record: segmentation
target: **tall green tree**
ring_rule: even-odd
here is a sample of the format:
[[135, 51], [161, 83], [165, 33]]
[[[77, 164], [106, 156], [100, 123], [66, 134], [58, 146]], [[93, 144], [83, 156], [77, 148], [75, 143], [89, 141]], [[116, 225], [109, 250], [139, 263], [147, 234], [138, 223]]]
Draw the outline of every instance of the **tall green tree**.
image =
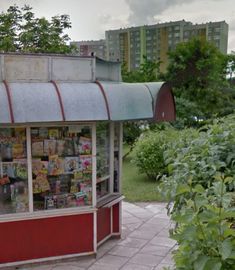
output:
[[223, 91], [229, 86], [226, 79], [227, 57], [221, 53], [219, 51], [214, 45], [204, 40], [195, 38], [186, 43], [179, 43], [176, 50], [169, 53], [169, 58], [170, 62], [167, 71], [165, 75], [165, 79], [171, 82], [174, 88], [175, 95], [195, 103], [206, 118], [211, 117], [214, 115], [222, 115], [229, 105], [231, 108], [231, 112], [234, 108], [234, 102], [230, 94], [226, 91]]
[[143, 56], [145, 62], [141, 63], [140, 68], [136, 70], [128, 71], [126, 64], [125, 62], [122, 66], [122, 78], [124, 82], [132, 82], [130, 83], [137, 82], [153, 82], [158, 80], [158, 76], [160, 72], [160, 61], [156, 62], [149, 60], [148, 60], [146, 56]]
[[76, 52], [75, 47], [67, 45], [67, 43], [70, 39], [68, 35], [63, 32], [71, 27], [71, 24], [69, 16], [65, 14], [52, 17], [50, 21], [43, 17], [38, 19], [35, 15], [32, 11], [32, 7], [26, 5], [21, 8], [15, 5], [9, 7], [6, 12], [2, 12], [0, 15], [0, 51], [5, 52], [15, 52], [19, 51], [22, 52], [45, 53], [69, 53]]

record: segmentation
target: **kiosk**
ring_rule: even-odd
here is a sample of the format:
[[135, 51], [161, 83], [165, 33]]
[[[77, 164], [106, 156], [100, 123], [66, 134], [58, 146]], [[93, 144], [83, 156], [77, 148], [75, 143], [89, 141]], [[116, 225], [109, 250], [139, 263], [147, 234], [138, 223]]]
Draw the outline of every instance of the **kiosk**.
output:
[[167, 121], [174, 120], [175, 116], [174, 99], [169, 85], [165, 83], [138, 83], [130, 84], [121, 82], [120, 63], [105, 62], [94, 57], [83, 57], [52, 55], [18, 54], [0, 54], [0, 237], [1, 241], [0, 268], [10, 266], [83, 255], [95, 254], [99, 245], [112, 236], [121, 236], [121, 214], [123, 197], [121, 191], [122, 165], [122, 121], [136, 120]]

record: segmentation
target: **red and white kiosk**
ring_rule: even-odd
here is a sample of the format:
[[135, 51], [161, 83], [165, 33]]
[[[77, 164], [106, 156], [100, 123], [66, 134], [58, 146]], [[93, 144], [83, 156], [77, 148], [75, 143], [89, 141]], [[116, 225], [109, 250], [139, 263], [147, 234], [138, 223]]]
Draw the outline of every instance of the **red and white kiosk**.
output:
[[0, 54], [0, 237], [2, 245], [0, 256], [0, 268], [29, 263], [66, 258], [82, 255], [95, 254], [99, 245], [112, 236], [121, 236], [121, 214], [123, 197], [121, 192], [122, 152], [122, 121], [143, 119], [150, 120], [167, 121], [175, 119], [175, 110], [174, 99], [169, 85], [162, 83], [127, 84], [121, 82], [120, 64], [103, 61], [94, 57], [83, 57], [52, 55], [13, 54]]

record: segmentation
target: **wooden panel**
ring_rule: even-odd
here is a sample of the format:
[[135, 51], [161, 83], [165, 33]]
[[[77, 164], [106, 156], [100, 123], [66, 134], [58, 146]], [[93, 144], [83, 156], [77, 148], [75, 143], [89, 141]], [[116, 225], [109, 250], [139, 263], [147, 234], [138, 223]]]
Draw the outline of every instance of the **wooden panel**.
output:
[[111, 209], [109, 208], [100, 208], [97, 213], [97, 243], [98, 243], [104, 239], [106, 237], [111, 234]]
[[0, 223], [0, 237], [2, 245], [0, 256], [0, 262], [3, 263], [42, 258], [87, 252], [93, 251], [93, 214], [83, 214], [78, 215], [40, 219], [23, 221]]

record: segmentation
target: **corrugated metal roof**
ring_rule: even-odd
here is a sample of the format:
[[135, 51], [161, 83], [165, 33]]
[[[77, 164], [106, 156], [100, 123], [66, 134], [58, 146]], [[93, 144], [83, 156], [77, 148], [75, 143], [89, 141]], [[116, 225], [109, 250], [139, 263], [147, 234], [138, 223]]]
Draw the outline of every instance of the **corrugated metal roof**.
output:
[[148, 83], [144, 83], [149, 90], [154, 100], [154, 105], [156, 102], [157, 96], [161, 87], [162, 87], [163, 83], [164, 82], [146, 82]]
[[91, 83], [62, 83], [58, 84], [63, 102], [65, 114], [66, 121], [88, 121], [95, 120], [93, 121], [102, 120], [108, 120], [108, 116], [106, 107], [104, 99], [98, 85]]
[[[117, 82], [85, 83], [73, 83], [69, 82], [63, 83], [54, 83], [20, 82], [8, 84], [9, 88], [10, 98], [12, 105], [13, 118], [15, 123], [30, 123], [47, 122], [70, 121], [89, 121], [110, 120], [115, 121], [145, 119], [152, 119], [154, 116], [154, 110], [156, 102], [158, 92], [161, 87], [162, 83], [121, 83]], [[7, 95], [6, 86], [2, 83], [0, 86], [0, 123], [12, 123], [12, 118], [10, 114], [10, 105]]]
[[9, 106], [7, 96], [6, 89], [3, 83], [1, 84], [0, 85], [0, 123], [11, 123], [11, 120]]
[[134, 83], [117, 83], [101, 82], [104, 89], [107, 99], [109, 105], [110, 115], [111, 120], [115, 121], [116, 120], [125, 120], [149, 119], [153, 117], [152, 103], [152, 99], [150, 94], [148, 90], [144, 84]]
[[10, 83], [9, 86], [11, 95], [13, 111], [15, 123], [40, 122], [62, 121], [62, 117], [57, 95], [53, 84], [49, 83]]

